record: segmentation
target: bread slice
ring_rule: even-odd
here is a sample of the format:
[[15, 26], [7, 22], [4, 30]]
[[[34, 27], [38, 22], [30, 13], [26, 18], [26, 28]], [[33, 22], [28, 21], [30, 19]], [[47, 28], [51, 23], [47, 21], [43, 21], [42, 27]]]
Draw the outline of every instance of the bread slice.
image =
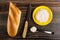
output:
[[18, 31], [19, 25], [20, 24], [21, 12], [12, 2], [10, 2], [9, 9], [9, 13], [7, 23], [7, 31], [9, 36], [14, 37], [15, 37]]

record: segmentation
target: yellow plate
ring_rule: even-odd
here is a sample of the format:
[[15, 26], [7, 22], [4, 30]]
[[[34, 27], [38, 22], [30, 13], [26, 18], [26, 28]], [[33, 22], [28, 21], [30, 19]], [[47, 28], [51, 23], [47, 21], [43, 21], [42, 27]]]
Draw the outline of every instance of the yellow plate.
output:
[[[35, 23], [42, 26], [49, 24], [52, 20], [53, 16], [52, 12], [50, 8], [46, 6], [39, 6], [36, 8], [35, 9], [33, 12], [32, 16]], [[41, 22], [36, 19], [36, 15], [37, 13], [40, 9], [44, 9], [47, 10], [47, 11], [49, 15], [48, 20], [44, 22]]]

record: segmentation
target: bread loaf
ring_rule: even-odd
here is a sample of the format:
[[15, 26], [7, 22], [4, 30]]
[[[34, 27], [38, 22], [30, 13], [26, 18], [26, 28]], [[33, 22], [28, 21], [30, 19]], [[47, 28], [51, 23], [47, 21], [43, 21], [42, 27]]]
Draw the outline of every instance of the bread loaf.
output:
[[10, 2], [9, 9], [9, 11], [7, 23], [7, 31], [9, 36], [14, 37], [15, 37], [18, 31], [19, 25], [20, 24], [21, 12], [12, 2]]

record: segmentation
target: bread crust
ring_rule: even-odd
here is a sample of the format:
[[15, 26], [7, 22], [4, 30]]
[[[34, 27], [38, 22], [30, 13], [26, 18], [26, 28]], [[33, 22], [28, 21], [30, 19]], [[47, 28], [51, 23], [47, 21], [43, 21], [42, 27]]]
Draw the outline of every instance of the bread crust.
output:
[[7, 23], [7, 31], [9, 36], [14, 37], [15, 37], [18, 31], [19, 25], [20, 24], [21, 12], [21, 11], [11, 2], [10, 1], [9, 12]]

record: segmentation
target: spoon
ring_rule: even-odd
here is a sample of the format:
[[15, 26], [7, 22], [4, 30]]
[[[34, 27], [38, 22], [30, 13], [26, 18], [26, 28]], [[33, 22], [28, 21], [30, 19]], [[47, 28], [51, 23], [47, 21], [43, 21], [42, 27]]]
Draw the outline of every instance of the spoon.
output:
[[49, 34], [54, 34], [54, 32], [44, 30], [40, 29], [38, 29], [38, 28], [34, 26], [30, 28], [30, 31], [34, 33], [38, 31]]

